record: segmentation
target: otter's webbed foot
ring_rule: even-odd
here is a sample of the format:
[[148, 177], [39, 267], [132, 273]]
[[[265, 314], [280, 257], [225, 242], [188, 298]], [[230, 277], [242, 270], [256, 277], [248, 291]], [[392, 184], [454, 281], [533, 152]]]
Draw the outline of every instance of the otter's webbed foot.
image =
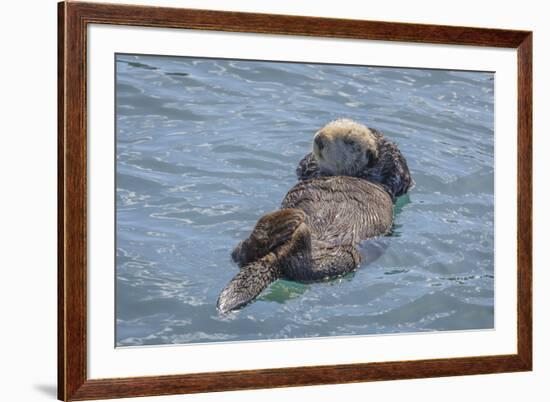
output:
[[318, 255], [314, 256], [313, 270], [317, 276], [323, 279], [338, 277], [345, 275], [357, 269], [361, 262], [362, 258], [358, 250], [353, 245], [341, 245], [319, 250]]
[[280, 273], [277, 264], [277, 258], [273, 253], [269, 253], [268, 255], [243, 267], [228, 284], [219, 295], [217, 305], [218, 310], [223, 313], [239, 308], [251, 302], [270, 284], [280, 277]]
[[313, 247], [311, 270], [303, 273], [304, 277], [295, 279], [303, 281], [318, 281], [334, 279], [340, 277], [356, 270], [361, 262], [361, 256], [357, 248], [352, 245], [342, 245], [323, 247], [317, 245]]
[[260, 218], [248, 239], [241, 241], [233, 251], [232, 256], [232, 260], [242, 267], [267, 255], [267, 254], [291, 239], [298, 226], [305, 221], [305, 215], [303, 211], [296, 209], [282, 209], [277, 211], [267, 214]]

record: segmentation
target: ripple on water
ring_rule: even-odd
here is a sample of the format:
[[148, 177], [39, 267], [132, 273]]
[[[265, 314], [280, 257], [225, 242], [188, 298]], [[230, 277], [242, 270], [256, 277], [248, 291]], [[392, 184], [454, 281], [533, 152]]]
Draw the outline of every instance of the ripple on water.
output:
[[[494, 210], [493, 74], [487, 73], [262, 62], [146, 56], [117, 55], [117, 253], [116, 325], [118, 346], [229, 341], [493, 328], [494, 312], [493, 230]], [[316, 130], [330, 120], [340, 117], [352, 118], [379, 129], [401, 146], [417, 184], [412, 193], [398, 200], [395, 209], [395, 226], [392, 235], [366, 241], [360, 246], [364, 261], [356, 272], [334, 281], [307, 285], [285, 281], [276, 282], [245, 310], [222, 317], [214, 307], [220, 290], [239, 269], [229, 260], [232, 248], [247, 235], [261, 215], [278, 207], [286, 191], [295, 183], [294, 170], [301, 157], [311, 150], [311, 139]]]

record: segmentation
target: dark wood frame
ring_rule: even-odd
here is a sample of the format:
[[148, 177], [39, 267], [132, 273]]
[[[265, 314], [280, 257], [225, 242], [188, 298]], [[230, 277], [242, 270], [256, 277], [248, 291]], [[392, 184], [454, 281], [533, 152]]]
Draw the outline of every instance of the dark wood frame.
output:
[[[507, 30], [336, 19], [136, 6], [64, 2], [58, 4], [58, 396], [60, 400], [78, 400], [129, 397], [339, 383], [525, 371], [532, 370], [532, 32]], [[110, 379], [87, 379], [87, 87], [87, 25], [92, 24], [124, 25], [344, 38], [483, 46], [517, 49], [518, 75], [518, 219], [517, 290], [518, 294], [517, 353], [508, 355], [320, 366]]]

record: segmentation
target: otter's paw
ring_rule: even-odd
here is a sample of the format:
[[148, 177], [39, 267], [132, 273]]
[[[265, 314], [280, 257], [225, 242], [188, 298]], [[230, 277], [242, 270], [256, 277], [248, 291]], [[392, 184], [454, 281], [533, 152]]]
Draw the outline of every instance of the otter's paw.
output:
[[232, 259], [241, 267], [251, 262], [259, 259], [291, 239], [295, 231], [305, 219], [305, 215], [303, 211], [296, 209], [283, 209], [265, 215], [258, 221], [249, 238], [240, 242], [232, 252]]

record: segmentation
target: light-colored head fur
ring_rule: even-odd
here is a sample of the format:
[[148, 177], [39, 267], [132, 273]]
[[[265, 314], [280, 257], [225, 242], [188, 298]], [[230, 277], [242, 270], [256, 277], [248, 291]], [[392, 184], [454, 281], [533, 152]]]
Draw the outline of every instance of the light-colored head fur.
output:
[[365, 168], [374, 157], [375, 160], [378, 156], [377, 142], [374, 135], [368, 127], [349, 119], [339, 119], [329, 123], [317, 132], [314, 137], [313, 146], [313, 153], [318, 163], [321, 170], [331, 175], [345, 175], [354, 176]]

